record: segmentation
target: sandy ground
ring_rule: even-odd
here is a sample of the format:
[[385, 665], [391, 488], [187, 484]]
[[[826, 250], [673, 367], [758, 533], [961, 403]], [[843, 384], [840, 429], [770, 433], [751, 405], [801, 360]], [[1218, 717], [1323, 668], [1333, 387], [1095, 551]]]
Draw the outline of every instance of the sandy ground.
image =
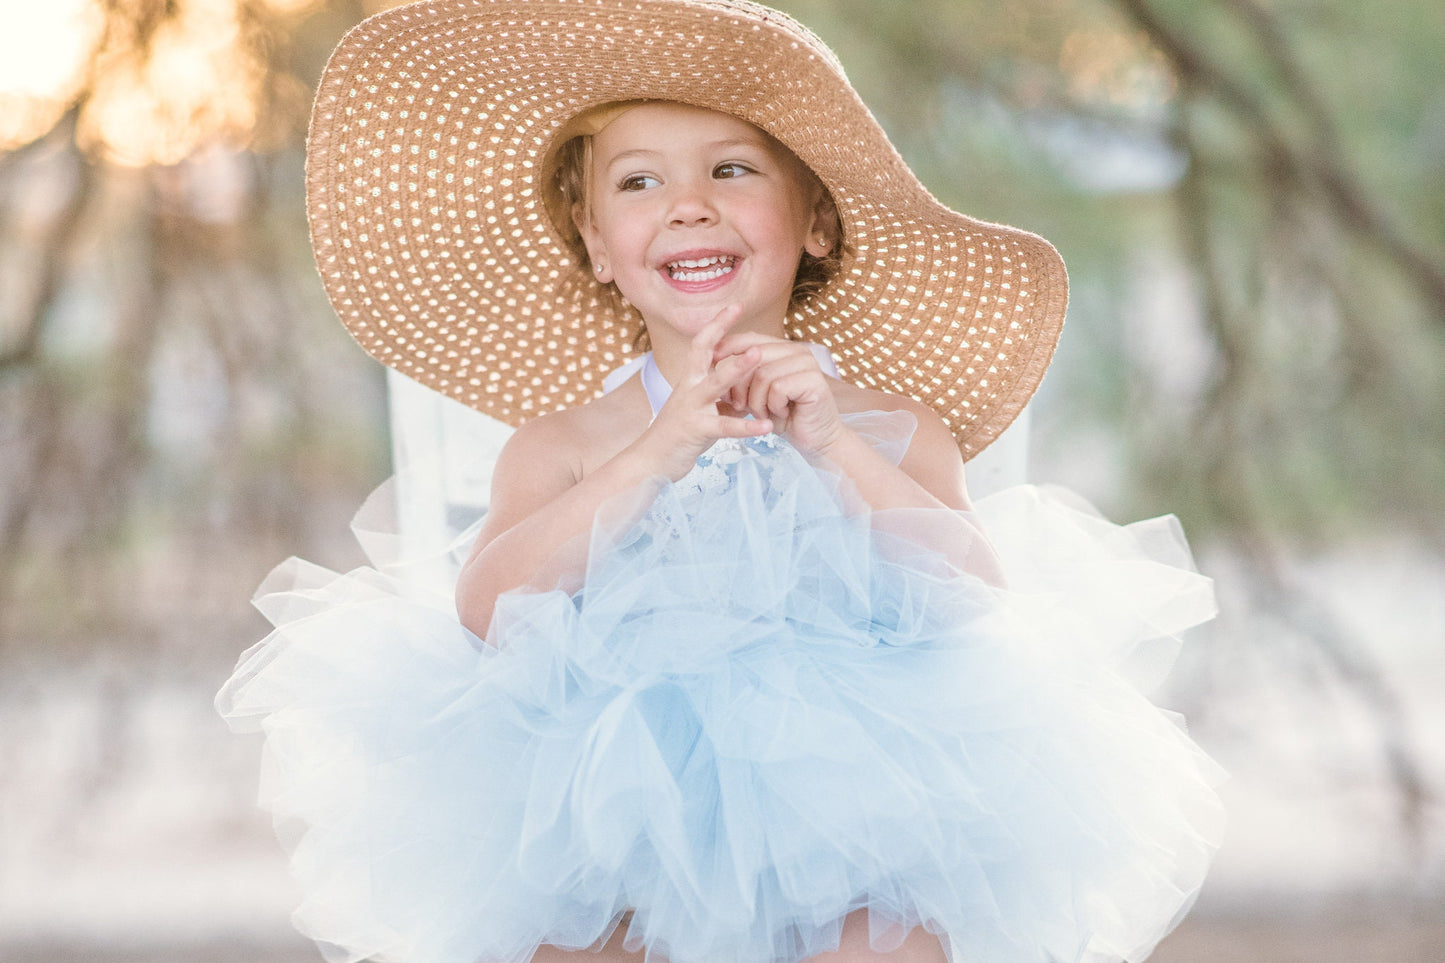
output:
[[[1430, 919], [1423, 913], [1371, 917], [1353, 913], [1268, 919], [1197, 918], [1185, 922], [1150, 958], [1151, 963], [1440, 963], [1445, 960], [1445, 912]], [[104, 947], [58, 944], [0, 944], [0, 958], [9, 963], [317, 963], [322, 957], [309, 945], [295, 938], [266, 943], [235, 941], [147, 947]]]
[[1150, 963], [1440, 963], [1445, 960], [1445, 911], [1436, 912], [1433, 921], [1422, 914], [1381, 919], [1347, 918], [1260, 919], [1252, 920], [1201, 919], [1187, 922], [1159, 948]]

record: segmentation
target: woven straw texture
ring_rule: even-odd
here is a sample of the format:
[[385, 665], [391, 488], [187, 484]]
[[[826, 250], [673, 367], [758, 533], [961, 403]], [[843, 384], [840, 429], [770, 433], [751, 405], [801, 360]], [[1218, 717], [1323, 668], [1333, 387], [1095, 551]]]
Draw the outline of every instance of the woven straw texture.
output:
[[812, 168], [832, 191], [852, 253], [831, 285], [795, 310], [788, 335], [829, 346], [845, 379], [913, 397], [933, 407], [952, 428], [966, 458], [984, 448], [1016, 417], [1041, 380], [1058, 338], [1067, 297], [1065, 269], [1055, 249], [1037, 235], [968, 218], [938, 203], [909, 171], [824, 44], [786, 16], [753, 3], [718, 0], [435, 0], [392, 9], [363, 21], [340, 43], [325, 71], [315, 104], [308, 147], [308, 207], [316, 261], [333, 306], [358, 343], [387, 366], [491, 416], [513, 424], [594, 398], [606, 373], [629, 358], [640, 319], [619, 312], [595, 281], [580, 276], [542, 205], [539, 175], [558, 129], [579, 110], [614, 100], [673, 99], [734, 114], [770, 132]]

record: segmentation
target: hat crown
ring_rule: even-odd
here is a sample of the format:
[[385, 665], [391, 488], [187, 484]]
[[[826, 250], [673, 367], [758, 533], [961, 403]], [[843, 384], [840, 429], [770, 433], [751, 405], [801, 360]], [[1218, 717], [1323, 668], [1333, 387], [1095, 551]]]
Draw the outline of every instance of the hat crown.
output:
[[809, 46], [814, 52], [827, 61], [838, 74], [846, 79], [844, 68], [834, 52], [815, 34], [803, 24], [785, 13], [749, 0], [684, 0], [702, 7], [709, 7], [743, 15], [792, 35]]

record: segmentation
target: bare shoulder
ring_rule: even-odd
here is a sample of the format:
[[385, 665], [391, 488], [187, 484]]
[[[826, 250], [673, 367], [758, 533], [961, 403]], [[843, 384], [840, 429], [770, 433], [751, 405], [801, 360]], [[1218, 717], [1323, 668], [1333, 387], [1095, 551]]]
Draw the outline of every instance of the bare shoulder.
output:
[[509, 474], [517, 473], [529, 475], [563, 473], [571, 475], [578, 458], [577, 448], [580, 437], [576, 417], [571, 410], [540, 415], [524, 423], [516, 429], [503, 446], [494, 469], [494, 478], [503, 479]]
[[609, 459], [636, 437], [646, 425], [645, 417], [639, 422], [639, 406], [627, 384], [617, 391], [575, 407], [538, 416], [519, 427], [507, 442], [498, 458], [497, 473], [519, 471], [530, 476], [533, 483], [545, 480], [535, 475], [563, 476], [568, 484], [574, 484], [600, 464]]
[[886, 411], [907, 410], [919, 416], [932, 415], [932, 410], [925, 405], [909, 397], [879, 390], [863, 387], [850, 382], [832, 379], [831, 383], [839, 410], [848, 413], [872, 410]]
[[640, 425], [637, 399], [629, 399], [626, 385], [618, 391], [573, 408], [538, 416], [518, 427], [500, 451], [493, 473], [491, 498], [479, 545], [544, 507], [626, 446], [646, 425], [646, 402], [643, 398]]
[[932, 408], [910, 397], [863, 387], [840, 381], [834, 381], [834, 395], [840, 411], [847, 413], [875, 410], [880, 411], [906, 411], [914, 415], [918, 423], [915, 441], [931, 448], [941, 444], [950, 457], [959, 457], [957, 446], [952, 434], [940, 417]]
[[936, 412], [928, 406], [910, 397], [862, 387], [845, 382], [835, 382], [834, 395], [840, 411], [849, 413], [872, 410], [885, 411], [906, 411], [917, 419], [917, 428], [900, 467], [916, 481], [950, 507], [966, 511], [970, 506], [964, 479], [964, 464], [954, 435]]

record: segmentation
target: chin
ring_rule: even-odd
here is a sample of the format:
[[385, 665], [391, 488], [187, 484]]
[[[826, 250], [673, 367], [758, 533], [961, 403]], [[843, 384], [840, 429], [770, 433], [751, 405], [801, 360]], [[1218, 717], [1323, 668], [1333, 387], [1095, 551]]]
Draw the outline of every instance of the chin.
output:
[[[688, 338], [694, 337], [715, 318], [718, 314], [729, 302], [723, 301], [718, 303], [689, 305], [672, 311], [663, 316], [669, 320], [656, 322], [647, 321], [648, 331], [655, 331], [659, 326], [669, 328]], [[734, 324], [734, 329], [740, 325]]]
[[642, 311], [649, 332], [669, 329], [688, 339], [693, 338], [704, 328], [726, 307], [742, 302], [745, 312], [730, 326], [729, 331], [751, 331], [782, 337], [789, 305], [785, 298], [775, 306], [750, 306], [747, 299], [738, 297], [740, 292], [731, 293], [720, 291], [713, 296], [695, 296], [681, 302], [657, 303], [652, 311]]

